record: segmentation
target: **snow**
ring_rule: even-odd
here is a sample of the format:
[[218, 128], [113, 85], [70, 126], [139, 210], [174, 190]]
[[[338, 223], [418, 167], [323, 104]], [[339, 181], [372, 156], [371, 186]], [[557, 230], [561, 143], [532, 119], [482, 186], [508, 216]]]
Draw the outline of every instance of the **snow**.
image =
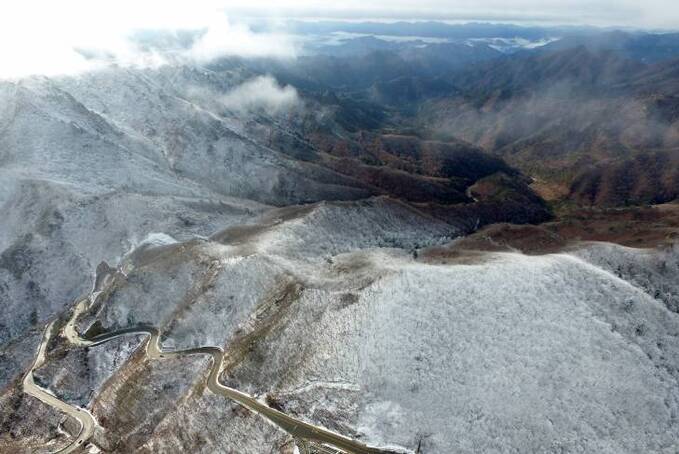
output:
[[19, 337], [26, 329], [55, 315], [90, 287], [87, 278], [102, 260], [114, 265], [132, 248], [153, 232], [161, 232], [181, 241], [197, 236], [205, 237], [230, 225], [242, 224], [269, 208], [269, 203], [284, 204], [325, 199], [353, 199], [371, 195], [347, 179], [304, 163], [297, 163], [241, 134], [246, 129], [238, 119], [221, 117], [203, 97], [190, 98], [190, 88], [201, 87], [206, 93], [223, 92], [242, 81], [248, 74], [221, 75], [179, 67], [168, 67], [157, 70], [110, 69], [82, 76], [51, 79], [36, 77], [0, 84], [0, 206], [6, 215], [0, 227], [0, 301], [7, 303], [0, 319], [0, 345]]
[[[109, 304], [107, 314], [122, 324], [131, 312], [139, 319], [168, 326], [167, 335], [180, 348], [201, 345], [230, 345], [230, 338], [258, 329], [257, 307], [289, 283], [300, 282], [304, 291], [290, 307], [276, 316], [275, 327], [249, 348], [249, 352], [228, 375], [231, 384], [254, 394], [274, 393], [288, 410], [312, 422], [346, 434], [349, 429], [373, 446], [393, 445], [425, 452], [671, 452], [677, 448], [679, 403], [679, 315], [631, 278], [616, 275], [604, 259], [648, 270], [649, 282], [678, 257], [677, 250], [643, 251], [593, 243], [567, 254], [525, 256], [519, 253], [495, 253], [474, 264], [431, 265], [416, 261], [408, 251], [416, 241], [445, 234], [403, 214], [400, 206], [378, 198], [370, 204], [323, 204], [265, 230], [250, 241], [257, 246], [241, 257], [241, 248], [205, 242], [196, 247], [201, 253], [193, 262], [173, 259], [169, 268], [160, 261], [147, 270], [140, 270]], [[208, 290], [188, 306], [184, 295], [195, 295], [196, 276], [205, 276], [205, 263], [219, 264]]]
[[[675, 418], [679, 408], [676, 367], [679, 318], [647, 294], [611, 274], [570, 255], [529, 257], [518, 254], [502, 254], [483, 264], [433, 266], [414, 263], [403, 255], [383, 256], [373, 263], [388, 269], [373, 284], [356, 292], [360, 295], [356, 303], [336, 309], [337, 291], [318, 289], [306, 291], [284, 332], [269, 340], [263, 352], [268, 369], [255, 380], [264, 388], [279, 382], [282, 389], [307, 386], [316, 381], [343, 381], [359, 387], [361, 391], [308, 388], [308, 396], [295, 394], [296, 407], [303, 414], [315, 414], [313, 408], [351, 408], [346, 399], [359, 405], [348, 420], [372, 445], [395, 444], [414, 449], [420, 441], [427, 452], [671, 452], [679, 436]], [[281, 383], [281, 376], [293, 382]]]
[[[368, 307], [354, 347], [360, 351], [358, 371], [364, 394], [371, 397], [361, 412], [360, 421], [378, 441], [411, 445], [414, 434], [433, 434], [427, 441], [435, 446], [433, 452], [512, 451], [530, 452], [554, 450], [557, 445], [569, 451], [626, 452], [668, 449], [679, 434], [672, 420], [678, 409], [677, 377], [657, 370], [658, 362], [648, 355], [660, 355], [653, 342], [674, 340], [679, 333], [679, 321], [648, 297], [567, 257], [530, 258], [513, 255], [482, 266], [455, 266], [450, 269], [408, 268], [367, 288], [361, 303]], [[639, 321], [630, 316], [620, 316], [622, 300], [632, 298], [644, 309], [648, 340], [634, 338], [629, 328]], [[370, 426], [376, 404], [402, 415]]]
[[[16, 358], [2, 374], [3, 382], [20, 373], [26, 360], [18, 351], [36, 341], [32, 328], [63, 310], [91, 287], [91, 273], [103, 259], [114, 266], [128, 260], [132, 265], [96, 315], [107, 329], [148, 322], [163, 329], [163, 344], [178, 349], [207, 345], [233, 347], [235, 359], [225, 378], [236, 387], [257, 395], [276, 394], [286, 411], [337, 432], [354, 435], [370, 444], [433, 452], [567, 452], [572, 453], [679, 452], [679, 280], [679, 247], [647, 251], [594, 242], [570, 253], [528, 257], [518, 253], [489, 254], [473, 264], [425, 264], [412, 257], [415, 249], [445, 243], [459, 235], [459, 230], [387, 197], [366, 198], [371, 192], [306, 163], [295, 162], [245, 136], [244, 120], [220, 115], [194, 87], [225, 91], [248, 75], [238, 74], [220, 84], [211, 73], [166, 67], [157, 73], [119, 70], [57, 80], [35, 79], [0, 86], [0, 205], [5, 213], [0, 230], [0, 342], [4, 355]], [[149, 366], [148, 387], [135, 383], [135, 431], [145, 432], [154, 417], [162, 419], [163, 436], [142, 439], [146, 447], [175, 450], [184, 434], [210, 439], [203, 449], [240, 446], [257, 447], [282, 437], [253, 415], [234, 418], [231, 409], [215, 396], [188, 392], [201, 377], [205, 359]], [[49, 375], [77, 401], [87, 401], [86, 388], [100, 394], [106, 412], [116, 415], [114, 404], [132, 385], [115, 372], [129, 363], [130, 343], [100, 347], [86, 354], [92, 368], [85, 389], [67, 368], [80, 357], [49, 363]], [[325, 199], [350, 201], [310, 203], [287, 214], [271, 207]], [[210, 235], [233, 226], [250, 226], [242, 237]], [[147, 405], [160, 400], [158, 415], [147, 415]], [[168, 383], [169, 395], [157, 383]]]

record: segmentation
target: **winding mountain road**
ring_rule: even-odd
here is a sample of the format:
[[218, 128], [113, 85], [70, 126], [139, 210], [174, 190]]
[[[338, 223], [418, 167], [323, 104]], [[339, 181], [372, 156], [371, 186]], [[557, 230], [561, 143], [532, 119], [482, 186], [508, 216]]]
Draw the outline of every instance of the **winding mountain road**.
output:
[[[159, 345], [160, 331], [154, 326], [136, 326], [87, 338], [83, 337], [77, 332], [76, 326], [77, 318], [91, 306], [102, 292], [93, 292], [90, 296], [77, 302], [71, 317], [65, 325], [62, 332], [64, 336], [74, 347], [90, 347], [99, 345], [123, 336], [134, 335], [143, 335], [148, 336], [145, 346], [146, 356], [150, 359], [162, 359], [195, 355], [209, 355], [212, 359], [212, 364], [207, 381], [207, 388], [212, 392], [230, 399], [267, 419], [305, 445], [310, 442], [333, 447], [342, 451], [355, 454], [386, 454], [396, 452], [368, 446], [352, 439], [306, 422], [299, 420], [268, 406], [249, 395], [238, 390], [225, 386], [218, 381], [223, 368], [225, 353], [221, 348], [208, 346], [178, 351], [163, 351]], [[25, 376], [23, 382], [24, 391], [30, 395], [78, 420], [81, 427], [80, 432], [73, 442], [58, 452], [63, 453], [70, 453], [83, 446], [92, 436], [97, 424], [95, 419], [87, 410], [70, 405], [60, 400], [48, 391], [35, 384], [32, 372], [44, 364], [47, 346], [54, 333], [55, 322], [51, 322], [47, 327], [32, 367]]]
[[53, 334], [55, 322], [53, 321], [47, 325], [34, 362], [30, 369], [23, 378], [23, 386], [24, 392], [38, 399], [44, 403], [72, 417], [78, 421], [80, 425], [80, 430], [78, 436], [67, 446], [55, 452], [60, 453], [69, 453], [74, 451], [82, 446], [90, 439], [94, 432], [96, 425], [96, 421], [92, 415], [85, 409], [70, 405], [60, 400], [47, 390], [42, 388], [35, 383], [33, 372], [44, 364], [45, 360], [47, 346]]

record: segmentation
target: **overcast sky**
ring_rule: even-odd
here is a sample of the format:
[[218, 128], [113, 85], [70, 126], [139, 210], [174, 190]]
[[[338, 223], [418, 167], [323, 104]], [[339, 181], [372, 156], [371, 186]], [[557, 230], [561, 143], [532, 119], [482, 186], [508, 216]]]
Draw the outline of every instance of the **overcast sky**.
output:
[[92, 69], [93, 62], [85, 59], [73, 49], [96, 50], [113, 57], [122, 64], [139, 65], [157, 65], [165, 63], [162, 55], [142, 54], [130, 44], [129, 36], [132, 31], [143, 29], [165, 30], [204, 29], [209, 31], [183, 57], [201, 61], [224, 55], [263, 56], [268, 55], [293, 56], [296, 50], [295, 39], [285, 34], [284, 29], [268, 34], [253, 34], [244, 23], [246, 17], [270, 18], [273, 24], [280, 24], [283, 18], [321, 18], [330, 19], [492, 21], [553, 25], [558, 24], [579, 24], [649, 28], [679, 29], [679, 0], [366, 0], [329, 1], [313, 0], [71, 0], [4, 0], [0, 6], [0, 77], [19, 77], [31, 74], [57, 75]]
[[675, 0], [369, 0], [322, 1], [316, 0], [291, 0], [285, 1], [261, 0], [239, 1], [225, 2], [233, 13], [252, 15], [276, 15], [294, 17], [357, 19], [404, 19], [463, 20], [529, 22], [637, 27], [662, 27], [679, 28], [679, 3]]

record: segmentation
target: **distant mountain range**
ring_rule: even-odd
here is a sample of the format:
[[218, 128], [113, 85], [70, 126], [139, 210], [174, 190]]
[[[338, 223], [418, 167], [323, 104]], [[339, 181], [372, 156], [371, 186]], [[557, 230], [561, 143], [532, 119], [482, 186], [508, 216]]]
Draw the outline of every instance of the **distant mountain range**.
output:
[[[291, 66], [281, 63], [270, 65], [275, 75], [312, 93], [332, 91], [341, 98], [373, 105], [372, 110], [386, 112], [371, 118], [380, 121], [357, 120], [354, 130], [387, 128], [417, 132], [424, 139], [466, 141], [501, 157], [528, 174], [546, 183], [550, 197], [560, 194], [559, 198], [600, 205], [633, 204], [672, 200], [677, 195], [674, 186], [677, 140], [677, 91], [679, 87], [679, 34], [612, 31], [589, 29], [543, 29], [471, 25], [467, 27], [434, 27], [427, 36], [449, 34], [448, 42], [396, 41], [373, 36], [346, 38], [339, 44], [323, 47]], [[647, 153], [669, 166], [659, 184], [647, 185], [648, 169], [625, 173], [630, 191], [619, 190], [612, 198], [608, 178], [584, 186], [597, 193], [583, 197], [583, 182], [606, 168], [633, 168], [648, 160], [640, 155]], [[509, 30], [522, 39], [545, 39], [563, 31], [559, 39], [507, 54], [488, 45], [488, 35], [508, 36]], [[324, 24], [325, 31], [338, 30], [365, 33], [369, 31], [386, 33], [399, 27], [364, 24], [356, 28]], [[417, 31], [404, 25], [399, 35]], [[470, 37], [481, 35], [487, 38], [469, 43]], [[577, 178], [578, 187], [570, 187]]]

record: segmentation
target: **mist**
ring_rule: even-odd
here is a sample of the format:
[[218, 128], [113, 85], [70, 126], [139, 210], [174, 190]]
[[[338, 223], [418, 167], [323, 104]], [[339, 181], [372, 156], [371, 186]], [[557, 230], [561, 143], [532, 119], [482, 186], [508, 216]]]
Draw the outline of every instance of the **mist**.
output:
[[290, 110], [301, 104], [301, 100], [296, 89], [289, 85], [281, 86], [271, 75], [266, 75], [253, 78], [232, 89], [224, 95], [219, 98], [220, 102], [226, 109], [242, 113], [251, 113], [259, 110], [263, 110], [270, 114], [280, 114]]
[[[125, 0], [113, 3], [88, 2], [83, 0], [72, 0], [63, 2], [47, 2], [33, 1], [3, 5], [0, 17], [0, 52], [3, 56], [3, 64], [0, 68], [0, 79], [18, 78], [34, 75], [70, 75], [98, 69], [112, 63], [122, 66], [141, 67], [156, 67], [171, 63], [206, 63], [215, 59], [228, 56], [257, 57], [291, 57], [295, 55], [295, 43], [290, 37], [276, 31], [255, 33], [248, 25], [228, 16], [220, 2], [209, 1], [189, 6], [185, 3], [152, 1], [142, 3]], [[181, 33], [192, 37], [189, 43], [184, 42], [177, 48], [158, 48], [139, 41], [139, 37], [156, 35], [175, 36]]]
[[[197, 3], [153, 0], [142, 2], [123, 0], [115, 2], [90, 2], [83, 0], [69, 0], [58, 2], [28, 0], [4, 4], [0, 11], [0, 51], [3, 56], [0, 78], [15, 78], [38, 74], [49, 76], [71, 74], [94, 70], [111, 63], [123, 66], [152, 67], [185, 61], [203, 64], [224, 56], [291, 58], [299, 54], [300, 43], [285, 29], [287, 19], [316, 20], [320, 19], [351, 20], [411, 21], [430, 20], [467, 22], [472, 21], [522, 23], [550, 25], [561, 24], [675, 29], [679, 28], [679, 15], [669, 0], [651, 0], [642, 4], [633, 0], [587, 2], [582, 0], [554, 1], [515, 0], [510, 2], [487, 0], [481, 2], [429, 0], [416, 4], [405, 1], [370, 3], [349, 1], [334, 5], [314, 0], [273, 2], [269, 0], [241, 1], [208, 0]], [[149, 32], [172, 34], [191, 32], [195, 38], [190, 46], [177, 49], [155, 49], [142, 46], [134, 37]], [[256, 31], [248, 25], [257, 22]]]

